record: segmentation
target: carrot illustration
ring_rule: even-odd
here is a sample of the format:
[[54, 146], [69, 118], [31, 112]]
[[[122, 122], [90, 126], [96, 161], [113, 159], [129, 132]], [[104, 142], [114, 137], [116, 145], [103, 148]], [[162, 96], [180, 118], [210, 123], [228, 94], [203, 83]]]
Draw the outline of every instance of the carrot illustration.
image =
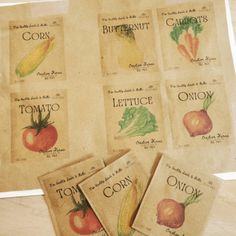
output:
[[191, 62], [192, 60], [192, 58], [186, 47], [182, 44], [180, 44], [179, 39], [180, 35], [183, 33], [183, 29], [182, 26], [174, 26], [173, 30], [170, 32], [170, 36], [172, 39], [172, 40], [176, 42], [178, 51], [179, 51], [181, 55], [185, 57], [187, 60]]
[[203, 26], [199, 23], [192, 23], [191, 26], [194, 33], [194, 36], [192, 40], [192, 48], [191, 52], [194, 58], [196, 58], [199, 47], [199, 38], [196, 36], [203, 31]]
[[182, 29], [186, 32], [184, 36], [185, 43], [187, 48], [191, 53], [193, 49], [193, 37], [191, 33], [189, 33], [189, 29], [191, 26], [192, 17], [185, 16], [187, 17], [184, 17], [181, 23], [181, 25]]

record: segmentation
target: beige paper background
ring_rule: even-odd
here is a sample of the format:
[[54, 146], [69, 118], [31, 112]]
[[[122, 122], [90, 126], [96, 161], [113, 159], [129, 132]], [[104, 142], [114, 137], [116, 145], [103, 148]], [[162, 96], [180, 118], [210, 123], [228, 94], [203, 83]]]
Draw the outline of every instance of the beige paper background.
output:
[[[57, 235], [64, 236], [68, 235], [72, 236], [81, 234], [76, 233], [70, 228], [69, 221], [69, 217], [68, 212], [75, 207], [73, 204], [70, 196], [66, 196], [62, 193], [64, 189], [68, 188], [72, 189], [73, 193], [74, 197], [76, 201], [80, 201], [80, 194], [73, 189], [72, 186], [76, 188], [76, 186], [84, 180], [104, 167], [102, 160], [97, 159], [93, 157], [86, 160], [78, 163], [74, 163], [70, 165], [51, 172], [39, 177], [40, 184], [45, 194], [44, 197], [48, 206], [55, 230]], [[103, 231], [92, 235], [103, 236], [107, 234]], [[70, 190], [66, 190], [66, 193], [69, 194]], [[58, 189], [62, 189], [62, 191], [57, 192]]]
[[[108, 234], [112, 236], [118, 235], [117, 227], [118, 223], [118, 219], [121, 205], [122, 202], [129, 190], [131, 185], [125, 178], [129, 177], [132, 182], [136, 179], [138, 184], [141, 184], [140, 193], [142, 197], [148, 182], [148, 178], [138, 159], [134, 154], [129, 152], [116, 161], [111, 164], [80, 184], [79, 186], [97, 215], [105, 229]], [[126, 187], [121, 189], [120, 191], [116, 192], [109, 198], [104, 196], [103, 192], [106, 187], [111, 187], [116, 184], [115, 190], [117, 187], [117, 183], [120, 181], [126, 181], [125, 183]], [[140, 235], [140, 233], [135, 231], [133, 235]], [[125, 212], [130, 210], [125, 208]]]
[[[64, 43], [63, 19], [61, 16], [59, 17], [52, 16], [45, 18], [39, 18], [26, 20], [16, 21], [10, 21], [9, 25], [10, 31], [10, 72], [11, 83], [28, 82], [28, 83], [43, 80], [56, 80], [65, 79]], [[54, 37], [53, 43], [54, 45], [51, 51], [47, 55], [45, 59], [42, 62], [33, 72], [26, 76], [20, 78], [16, 75], [15, 71], [18, 65], [25, 56], [26, 56], [40, 44], [43, 42], [48, 40], [47, 36], [50, 37]], [[41, 38], [38, 39], [38, 34]], [[27, 41], [22, 38], [24, 37]]]
[[[70, 0], [60, 2], [25, 4], [16, 6], [0, 8], [1, 49], [2, 53], [0, 70], [0, 111], [3, 115], [0, 125], [0, 191], [30, 189], [39, 187], [36, 177], [44, 173], [75, 159], [84, 154], [92, 152], [96, 153], [99, 157], [107, 159], [107, 144], [105, 120], [105, 112], [102, 86], [107, 85], [108, 78], [102, 76], [98, 23], [98, 14], [111, 14], [119, 12], [133, 12], [151, 9], [153, 16], [153, 22], [155, 37], [155, 48], [160, 72], [141, 73], [120, 75], [115, 75], [108, 79], [111, 86], [122, 80], [130, 80], [134, 83], [147, 81], [147, 76], [150, 81], [167, 79], [190, 78], [197, 72], [189, 67], [181, 70], [164, 72], [161, 50], [160, 35], [157, 19], [157, 8], [167, 7], [164, 5], [187, 1], [174, 0], [168, 1], [123, 0], [118, 2], [109, 0]], [[10, 93], [17, 93], [27, 89], [35, 92], [40, 90], [63, 89], [67, 90], [68, 98], [68, 120], [69, 124], [68, 137], [70, 141], [69, 150], [70, 156], [63, 160], [52, 160], [11, 163], [11, 135], [10, 112]], [[28, 20], [34, 17], [61, 16], [62, 15], [64, 24], [65, 60], [66, 80], [54, 81], [39, 81], [35, 83], [19, 83], [10, 85], [9, 21]], [[224, 77], [225, 85], [232, 107], [234, 106], [235, 77], [228, 40], [223, 0], [213, 0], [216, 18], [216, 28], [220, 47], [221, 61], [221, 67], [212, 67], [211, 70], [202, 67], [198, 72], [201, 77], [207, 74], [221, 75]], [[178, 159], [186, 159], [203, 170], [211, 169], [212, 172], [227, 171], [235, 171], [235, 145], [219, 148], [191, 149], [180, 151], [168, 149]], [[157, 153], [138, 152], [139, 156], [144, 158], [148, 171]], [[167, 106], [164, 106], [165, 121], [168, 121]], [[167, 124], [166, 133], [170, 133], [170, 128]], [[199, 153], [201, 158], [199, 161]]]
[[[227, 97], [222, 77], [215, 77], [202, 79], [194, 78], [194, 77], [190, 80], [178, 80], [172, 81], [170, 80], [166, 82], [167, 91], [169, 99], [169, 111], [170, 115], [173, 139], [174, 146], [177, 148], [181, 147], [202, 146], [206, 145], [210, 146], [219, 145], [227, 145], [233, 142], [233, 131], [231, 125], [232, 123], [229, 110], [228, 108]], [[185, 114], [191, 111], [199, 111], [203, 109], [203, 103], [205, 99], [199, 99], [199, 97], [203, 97], [203, 93], [213, 93], [213, 103], [209, 107], [207, 111], [208, 117], [211, 119], [213, 127], [209, 133], [192, 137], [190, 135], [183, 123], [183, 118]], [[179, 97], [183, 100], [182, 102]]]
[[[161, 39], [162, 51], [164, 66], [165, 70], [171, 70], [190, 67], [192, 69], [197, 69], [200, 67], [219, 66], [220, 64], [219, 44], [218, 43], [216, 31], [215, 16], [214, 7], [212, 3], [205, 1], [206, 2], [180, 4], [170, 7], [158, 9], [158, 16], [160, 31]], [[199, 42], [199, 47], [197, 55], [196, 60], [199, 58], [204, 60], [200, 62], [196, 61], [192, 63], [186, 60], [178, 51], [176, 42], [173, 41], [170, 36], [170, 32], [173, 30], [173, 26], [167, 26], [167, 22], [173, 23], [180, 19], [182, 19], [186, 16], [195, 17], [203, 16], [208, 18], [208, 22], [203, 22], [203, 18], [200, 18], [199, 21], [203, 27], [203, 31], [197, 35]], [[179, 39], [179, 43], [186, 45], [184, 39], [185, 31], [181, 35]], [[207, 57], [215, 59], [211, 61], [204, 59]], [[189, 33], [193, 34], [190, 28]]]
[[[34, 93], [27, 91], [23, 91], [20, 93], [11, 93], [11, 130], [12, 134], [11, 147], [11, 152], [12, 162], [16, 161], [37, 160], [41, 159], [42, 160], [48, 159], [69, 158], [69, 152], [68, 144], [69, 146], [68, 133], [67, 95], [65, 90], [47, 90], [43, 91], [38, 91]], [[26, 129], [23, 128], [31, 125], [31, 113], [26, 113], [34, 109], [33, 115], [33, 119], [36, 120], [38, 119], [38, 112], [36, 112], [34, 106], [39, 106], [42, 111], [42, 116], [44, 119], [47, 114], [48, 116], [48, 108], [50, 111], [50, 117], [48, 121], [56, 129], [57, 133], [57, 139], [55, 145], [46, 152], [35, 152], [28, 149], [23, 145], [23, 133]], [[35, 141], [35, 145], [37, 149], [37, 141]], [[43, 105], [46, 111], [42, 110]], [[25, 140], [30, 144], [30, 141]]]
[[[108, 145], [108, 150], [112, 152], [113, 151], [117, 151], [126, 148], [138, 149], [142, 151], [147, 150], [155, 150], [159, 151], [164, 149], [166, 145], [164, 129], [163, 115], [161, 98], [160, 89], [160, 84], [157, 82], [149, 82], [145, 83], [125, 84], [118, 86], [104, 86], [104, 98], [106, 117], [106, 125]], [[124, 112], [126, 108], [137, 107], [137, 108], [141, 106], [145, 107], [156, 117], [157, 131], [145, 134], [144, 136], [126, 137], [121, 138], [119, 133], [120, 129], [119, 123], [122, 119]], [[134, 99], [133, 98], [137, 99], [146, 98], [145, 100], [148, 104], [148, 99], [151, 98], [151, 104], [141, 105], [131, 105], [125, 106], [124, 100], [121, 104], [123, 105], [117, 108], [119, 99], [130, 99]]]
[[[207, 222], [207, 218], [211, 209], [219, 187], [219, 181], [215, 177], [205, 174], [203, 174], [190, 165], [185, 163], [177, 162], [165, 156], [163, 156], [156, 170], [149, 186], [146, 192], [138, 212], [133, 223], [133, 227], [146, 235], [157, 235], [166, 236], [171, 234], [165, 230], [168, 228], [177, 235], [187, 235], [200, 236], [203, 229]], [[178, 184], [174, 187], [167, 184], [167, 180], [169, 176], [174, 176], [181, 182], [186, 183], [186, 186], [191, 186], [196, 189], [200, 190], [203, 194], [200, 198], [199, 202], [191, 204], [185, 208], [185, 220], [182, 226], [176, 230], [156, 223], [157, 204], [164, 199], [172, 199], [182, 204], [189, 195], [178, 189]], [[193, 177], [193, 178], [186, 176], [186, 173]], [[195, 180], [195, 177], [202, 180]], [[171, 184], [174, 183], [171, 179]]]

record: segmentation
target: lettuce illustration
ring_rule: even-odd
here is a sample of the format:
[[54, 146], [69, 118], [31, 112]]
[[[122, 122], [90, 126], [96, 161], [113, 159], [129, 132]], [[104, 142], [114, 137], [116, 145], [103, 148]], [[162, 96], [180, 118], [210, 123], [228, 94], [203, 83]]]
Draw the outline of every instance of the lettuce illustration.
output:
[[143, 136], [149, 133], [154, 132], [158, 130], [158, 127], [157, 122], [155, 116], [145, 107], [141, 106], [139, 107], [134, 107], [126, 108], [123, 114], [122, 118], [123, 119], [119, 121], [120, 130], [119, 131], [119, 137], [128, 137]]

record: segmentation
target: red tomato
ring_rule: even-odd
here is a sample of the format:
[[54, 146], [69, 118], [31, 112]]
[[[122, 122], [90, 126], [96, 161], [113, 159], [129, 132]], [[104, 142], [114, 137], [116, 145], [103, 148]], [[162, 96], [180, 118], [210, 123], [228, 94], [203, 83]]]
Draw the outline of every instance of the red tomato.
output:
[[40, 131], [37, 135], [37, 130], [33, 128], [28, 128], [24, 131], [22, 135], [22, 139], [24, 146], [28, 149], [32, 151], [39, 152], [45, 152], [47, 151], [55, 145], [58, 136], [56, 128], [52, 125], [48, 125], [48, 126], [40, 130]]
[[98, 232], [99, 231], [102, 229], [102, 225], [100, 223], [98, 219], [91, 208], [88, 208], [85, 213], [81, 210], [75, 212], [71, 212], [69, 218], [70, 227], [71, 227], [74, 232], [83, 235], [87, 235]]

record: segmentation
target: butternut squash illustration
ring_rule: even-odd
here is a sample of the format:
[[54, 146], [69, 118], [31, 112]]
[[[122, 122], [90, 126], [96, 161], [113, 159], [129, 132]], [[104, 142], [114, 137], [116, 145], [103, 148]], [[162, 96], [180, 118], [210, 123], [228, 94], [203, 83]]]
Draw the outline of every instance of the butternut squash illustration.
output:
[[143, 64], [144, 59], [144, 55], [142, 51], [140, 49], [136, 42], [134, 32], [128, 25], [124, 24], [122, 25], [117, 26], [116, 30], [116, 34], [118, 37], [121, 47], [121, 49], [118, 56], [118, 63], [122, 68], [126, 69], [130, 68], [130, 65]]

